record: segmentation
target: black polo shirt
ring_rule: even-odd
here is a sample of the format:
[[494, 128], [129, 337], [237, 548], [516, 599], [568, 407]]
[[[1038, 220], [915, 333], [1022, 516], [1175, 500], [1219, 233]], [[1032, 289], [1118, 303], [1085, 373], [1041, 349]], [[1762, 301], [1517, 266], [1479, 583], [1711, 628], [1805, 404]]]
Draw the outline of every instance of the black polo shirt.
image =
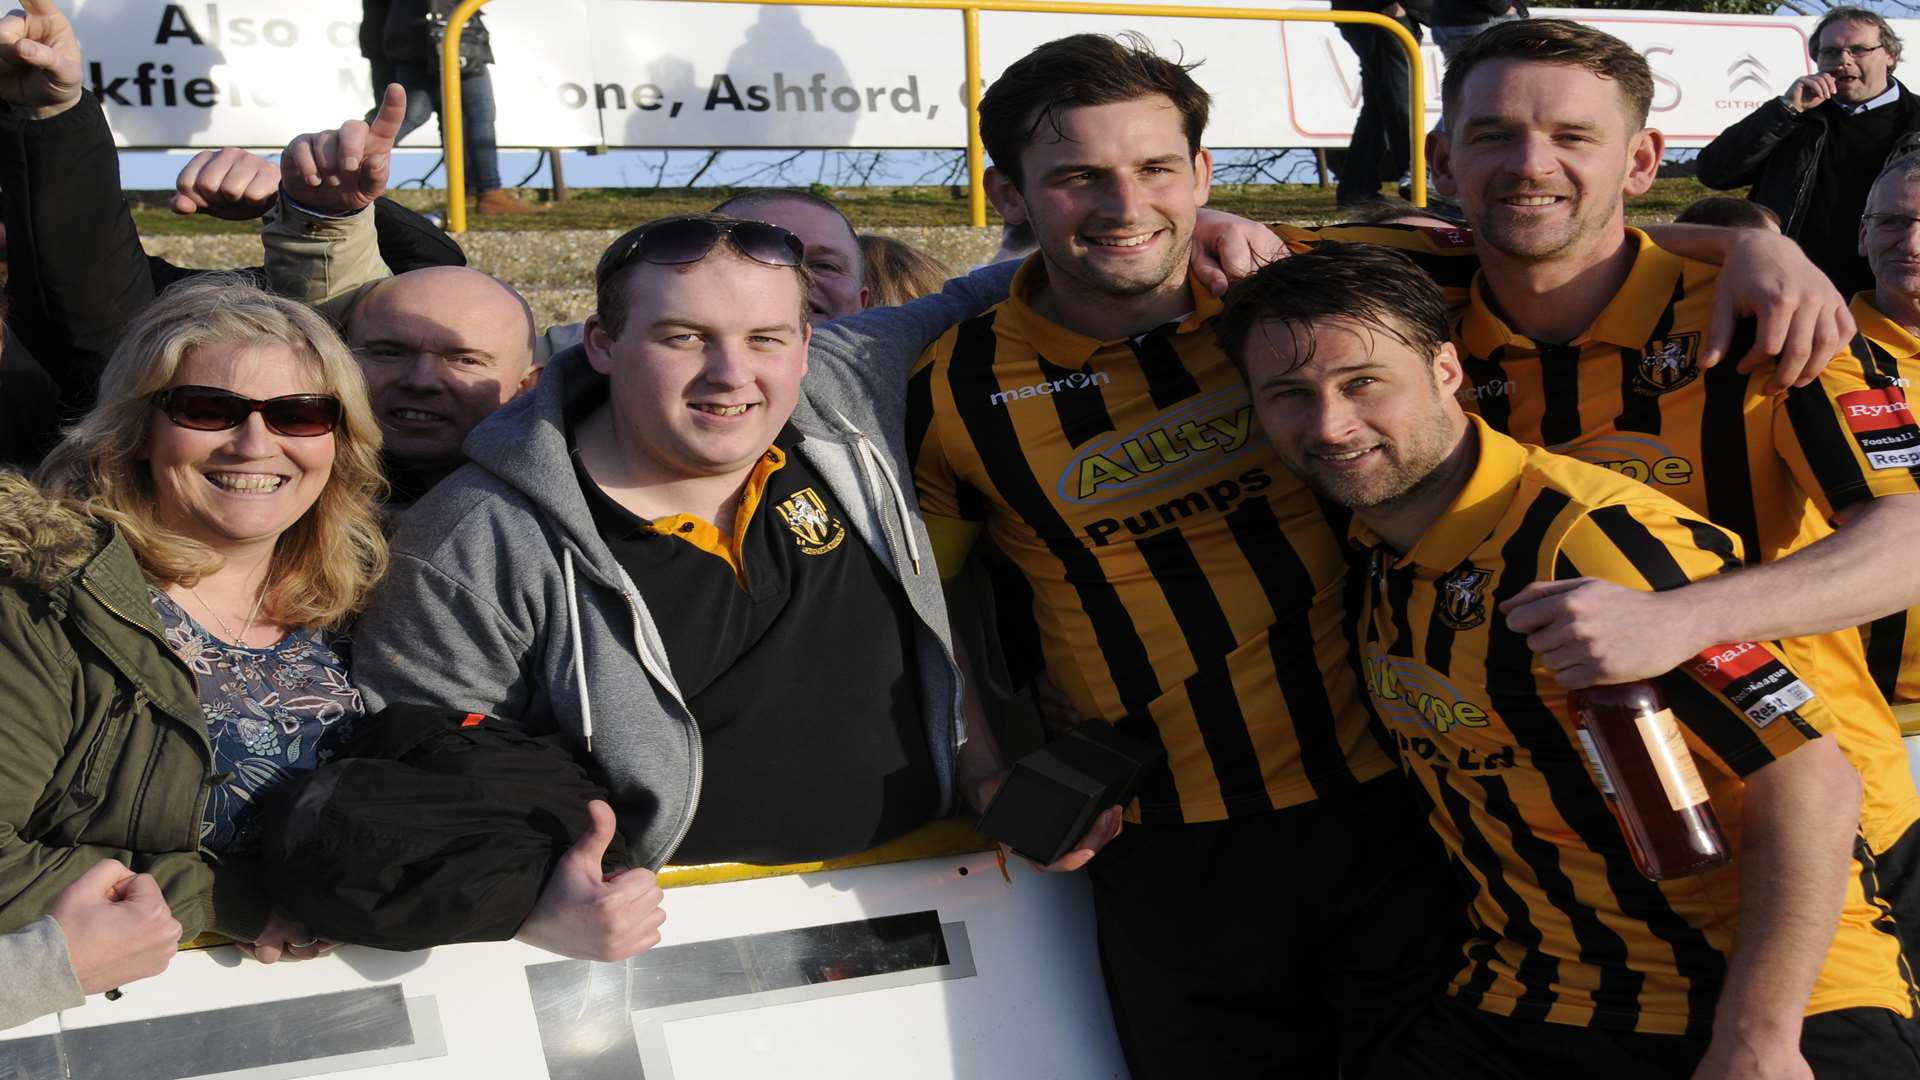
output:
[[610, 499], [574, 461], [599, 534], [638, 587], [662, 635], [673, 672], [704, 739], [704, 780], [692, 828], [673, 858], [678, 865], [725, 861], [778, 864], [819, 860], [865, 850], [931, 820], [940, 799], [922, 717], [911, 606], [889, 570], [846, 522], [848, 515], [795, 449], [804, 438], [789, 425], [763, 456], [746, 484], [731, 535], [690, 514], [645, 521]]

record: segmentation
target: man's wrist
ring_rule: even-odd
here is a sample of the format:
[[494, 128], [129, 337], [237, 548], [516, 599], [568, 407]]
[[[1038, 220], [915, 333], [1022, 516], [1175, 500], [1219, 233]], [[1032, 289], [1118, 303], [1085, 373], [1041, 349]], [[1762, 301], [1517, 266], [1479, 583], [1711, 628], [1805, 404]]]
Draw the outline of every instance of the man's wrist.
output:
[[51, 119], [68, 111], [79, 103], [80, 98], [78, 94], [64, 101], [45, 106], [25, 107], [18, 110], [33, 120], [46, 120]]
[[1782, 94], [1777, 100], [1790, 115], [1797, 116], [1802, 114], [1803, 110], [1793, 103], [1789, 95]]

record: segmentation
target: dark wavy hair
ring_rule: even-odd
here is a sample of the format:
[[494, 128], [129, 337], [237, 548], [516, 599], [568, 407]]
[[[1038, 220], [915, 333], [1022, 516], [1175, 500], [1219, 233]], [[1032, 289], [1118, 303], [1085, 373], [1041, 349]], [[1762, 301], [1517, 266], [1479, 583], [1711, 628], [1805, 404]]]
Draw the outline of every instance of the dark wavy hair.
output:
[[1297, 366], [1311, 360], [1316, 344], [1314, 324], [1330, 319], [1346, 319], [1386, 335], [1431, 359], [1449, 339], [1449, 309], [1436, 282], [1402, 253], [1379, 245], [1352, 243], [1322, 243], [1311, 251], [1273, 262], [1235, 285], [1225, 296], [1223, 310], [1213, 323], [1217, 343], [1244, 376], [1246, 345], [1255, 324], [1268, 320], [1285, 326], [1295, 337]]

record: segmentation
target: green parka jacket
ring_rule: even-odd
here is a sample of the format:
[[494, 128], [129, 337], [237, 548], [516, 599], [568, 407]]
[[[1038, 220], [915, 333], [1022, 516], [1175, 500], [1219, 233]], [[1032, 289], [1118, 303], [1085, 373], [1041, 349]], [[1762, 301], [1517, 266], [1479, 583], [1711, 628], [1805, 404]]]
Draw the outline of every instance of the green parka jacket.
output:
[[155, 876], [187, 940], [206, 929], [249, 942], [264, 929], [269, 908], [246, 864], [221, 863], [197, 842], [211, 778], [211, 751], [194, 677], [165, 643], [151, 607], [145, 578], [125, 541], [112, 527], [45, 495], [19, 475], [0, 473], [0, 934], [27, 926], [45, 914], [61, 890], [104, 857]]

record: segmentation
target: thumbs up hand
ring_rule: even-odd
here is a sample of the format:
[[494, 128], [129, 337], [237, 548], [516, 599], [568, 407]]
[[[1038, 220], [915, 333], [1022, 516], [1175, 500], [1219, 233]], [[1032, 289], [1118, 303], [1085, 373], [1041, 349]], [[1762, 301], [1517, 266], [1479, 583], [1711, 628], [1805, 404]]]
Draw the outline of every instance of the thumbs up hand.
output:
[[659, 943], [665, 915], [662, 905], [664, 897], [653, 872], [641, 867], [609, 875], [601, 869], [604, 856], [615, 835], [615, 817], [608, 803], [596, 799], [587, 805], [593, 826], [559, 860], [531, 914], [516, 935], [517, 940], [575, 959], [615, 962], [635, 956]]

